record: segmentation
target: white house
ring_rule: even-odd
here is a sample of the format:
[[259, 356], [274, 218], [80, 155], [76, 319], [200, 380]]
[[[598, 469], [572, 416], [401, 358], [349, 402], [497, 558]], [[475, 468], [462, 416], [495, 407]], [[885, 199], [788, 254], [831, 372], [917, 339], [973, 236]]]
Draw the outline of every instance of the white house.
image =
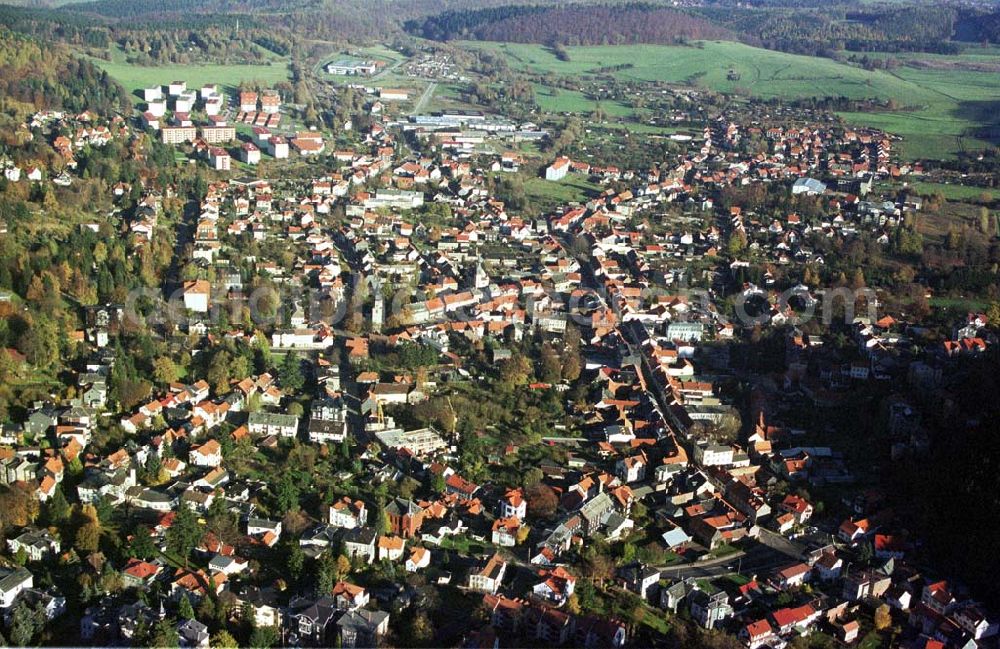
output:
[[571, 166], [571, 160], [567, 157], [559, 157], [550, 166], [546, 168], [545, 176], [546, 180], [553, 181], [558, 181], [563, 179], [567, 174]]
[[277, 435], [283, 437], [295, 437], [298, 429], [298, 420], [297, 416], [270, 413], [256, 412], [250, 414], [248, 421], [248, 431], [253, 435]]
[[285, 138], [278, 136], [272, 136], [269, 141], [269, 153], [276, 159], [287, 159], [289, 156], [289, 146], [287, 141]]
[[562, 567], [538, 571], [542, 581], [533, 587], [533, 593], [537, 596], [551, 601], [558, 606], [564, 604], [573, 593], [576, 579]]
[[430, 551], [422, 547], [415, 547], [411, 549], [410, 555], [405, 563], [405, 568], [407, 572], [414, 572], [427, 567], [430, 563], [431, 555]]
[[486, 563], [482, 568], [476, 571], [470, 571], [468, 578], [468, 587], [472, 590], [493, 594], [497, 593], [506, 572], [507, 564], [498, 554], [494, 554]]
[[216, 467], [220, 465], [222, 461], [222, 451], [221, 446], [218, 441], [211, 439], [203, 444], [192, 448], [189, 452], [189, 462], [191, 465], [205, 467]]
[[626, 483], [630, 483], [640, 481], [645, 478], [648, 462], [643, 454], [620, 459], [616, 464], [616, 475]]
[[0, 566], [0, 609], [7, 610], [13, 605], [14, 601], [22, 591], [33, 587], [33, 575], [26, 569], [22, 567], [12, 567]]
[[227, 151], [220, 147], [211, 147], [209, 150], [209, 162], [213, 169], [220, 171], [229, 171], [231, 168], [231, 157]]
[[183, 293], [184, 305], [186, 309], [196, 312], [203, 313], [207, 312], [209, 308], [210, 284], [204, 280], [194, 280], [183, 283]]
[[60, 542], [46, 530], [27, 530], [16, 537], [7, 541], [8, 547], [13, 554], [23, 549], [28, 560], [33, 561], [41, 561], [44, 557], [57, 555], [60, 551]]
[[255, 165], [260, 163], [261, 155], [260, 149], [254, 144], [250, 142], [242, 144], [240, 151], [240, 159], [247, 164], [251, 164]]
[[526, 516], [526, 502], [522, 489], [508, 489], [499, 502], [499, 516], [502, 518], [508, 518], [515, 517], [520, 520], [524, 520]]
[[353, 500], [345, 495], [344, 497], [330, 505], [328, 513], [328, 518], [330, 526], [352, 529], [350, 528], [364, 526], [367, 521], [367, 512], [365, 503], [360, 500]]

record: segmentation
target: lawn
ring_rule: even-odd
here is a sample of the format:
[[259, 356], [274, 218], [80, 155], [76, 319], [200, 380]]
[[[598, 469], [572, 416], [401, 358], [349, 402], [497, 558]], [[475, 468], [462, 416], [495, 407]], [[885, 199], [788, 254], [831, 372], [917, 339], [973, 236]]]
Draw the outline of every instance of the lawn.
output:
[[164, 85], [175, 80], [185, 80], [190, 88], [199, 88], [206, 84], [215, 83], [232, 93], [240, 83], [257, 81], [264, 85], [271, 85], [279, 81], [289, 81], [289, 69], [286, 60], [276, 58], [272, 64], [238, 65], [206, 64], [148, 66], [133, 65], [126, 61], [122, 52], [115, 49], [111, 61], [94, 58], [89, 59], [96, 65], [104, 70], [131, 93], [146, 87], [157, 85]]
[[[1000, 141], [997, 130], [984, 129], [994, 122], [1000, 89], [1000, 74], [976, 70], [902, 66], [892, 71], [864, 69], [830, 59], [789, 54], [731, 42], [705, 42], [696, 47], [648, 45], [568, 47], [569, 61], [561, 61], [543, 45], [484, 42], [463, 42], [464, 47], [493, 50], [504, 55], [512, 67], [533, 73], [575, 77], [596, 73], [602, 67], [625, 65], [632, 66], [614, 73], [620, 80], [659, 81], [703, 87], [722, 92], [748, 92], [756, 97], [788, 99], [833, 96], [862, 99], [894, 100], [900, 108], [892, 112], [842, 113], [849, 123], [874, 126], [905, 137], [904, 151], [911, 157], [949, 157], [966, 147], [983, 147], [989, 140]], [[548, 111], [593, 110], [593, 102], [576, 92], [560, 90], [554, 95], [535, 88], [539, 104]], [[975, 50], [973, 54], [958, 55], [953, 60], [1000, 64], [1000, 56], [992, 50]], [[604, 106], [605, 111], [612, 115], [630, 110], [626, 107]]]
[[480, 554], [484, 553], [487, 547], [485, 543], [478, 542], [471, 539], [465, 535], [447, 536], [443, 538], [440, 546], [442, 549], [453, 550], [465, 555]]
[[634, 113], [633, 107], [614, 101], [596, 101], [587, 97], [581, 92], [535, 84], [534, 88], [536, 101], [541, 109], [547, 112], [554, 113], [572, 112], [577, 113], [589, 113], [600, 107], [608, 117], [631, 117]]
[[[699, 47], [648, 45], [569, 47], [569, 61], [561, 61], [547, 48], [541, 45], [479, 42], [465, 42], [466, 46], [493, 49], [505, 54], [512, 66], [532, 72], [565, 76], [577, 76], [595, 72], [602, 67], [628, 65], [633, 67], [614, 73], [620, 79], [641, 81], [689, 82], [719, 91], [732, 92], [738, 89], [746, 89], [756, 96], [789, 98], [831, 95], [864, 98], [880, 94], [897, 97], [910, 89], [905, 82], [884, 72], [870, 72], [827, 59], [795, 55], [752, 47], [735, 42], [705, 42]], [[735, 72], [740, 78], [730, 80], [730, 71]]]
[[550, 208], [572, 202], [584, 202], [598, 194], [601, 190], [600, 186], [590, 182], [582, 174], [568, 174], [562, 181], [549, 181], [539, 177], [530, 178], [525, 180], [524, 185], [525, 192], [532, 204], [544, 208]]
[[989, 196], [988, 202], [992, 200], [995, 196], [994, 192], [989, 189], [980, 187], [952, 184], [925, 182], [915, 182], [910, 185], [919, 195], [930, 195], [936, 193], [941, 193], [947, 200], [954, 201], [979, 201], [981, 197]]

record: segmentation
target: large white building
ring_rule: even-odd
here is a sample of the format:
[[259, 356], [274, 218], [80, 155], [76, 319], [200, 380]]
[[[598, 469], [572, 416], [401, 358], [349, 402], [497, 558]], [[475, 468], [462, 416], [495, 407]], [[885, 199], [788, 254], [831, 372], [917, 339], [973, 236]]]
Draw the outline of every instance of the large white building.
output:
[[189, 281], [184, 283], [183, 292], [184, 305], [186, 309], [203, 314], [209, 310], [210, 287], [209, 282], [202, 280]]
[[12, 567], [0, 566], [0, 609], [6, 610], [10, 608], [19, 594], [24, 590], [33, 587], [33, 575], [26, 569], [22, 567]]
[[295, 437], [298, 430], [298, 418], [292, 415], [257, 412], [250, 414], [248, 421], [248, 431], [254, 435], [277, 435], [283, 437]]
[[550, 166], [546, 168], [545, 176], [546, 180], [553, 181], [557, 181], [563, 179], [567, 174], [571, 166], [571, 160], [566, 157], [559, 157]]
[[398, 428], [377, 432], [376, 436], [383, 445], [394, 449], [407, 448], [416, 456], [425, 455], [438, 451], [446, 449], [448, 445], [442, 437], [432, 428], [427, 428], [405, 431]]

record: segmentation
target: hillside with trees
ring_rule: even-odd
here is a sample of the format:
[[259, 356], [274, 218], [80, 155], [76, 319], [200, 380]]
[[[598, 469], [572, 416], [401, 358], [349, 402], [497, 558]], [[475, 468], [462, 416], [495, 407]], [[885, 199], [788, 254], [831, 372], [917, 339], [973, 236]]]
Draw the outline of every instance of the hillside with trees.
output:
[[57, 109], [78, 112], [89, 110], [104, 114], [130, 110], [130, 101], [125, 90], [104, 72], [89, 62], [70, 55], [64, 47], [50, 44], [42, 47], [37, 41], [0, 29], [0, 92], [8, 112], [17, 104], [35, 109]]
[[548, 9], [530, 6], [517, 6], [475, 11], [452, 11], [421, 21], [410, 21], [405, 25], [410, 32], [439, 40], [462, 38], [509, 42], [575, 45], [598, 45], [636, 43], [668, 44], [691, 40], [713, 40], [734, 38], [732, 33], [703, 19], [684, 12], [642, 3], [623, 5], [603, 5], [599, 6], [577, 5]]

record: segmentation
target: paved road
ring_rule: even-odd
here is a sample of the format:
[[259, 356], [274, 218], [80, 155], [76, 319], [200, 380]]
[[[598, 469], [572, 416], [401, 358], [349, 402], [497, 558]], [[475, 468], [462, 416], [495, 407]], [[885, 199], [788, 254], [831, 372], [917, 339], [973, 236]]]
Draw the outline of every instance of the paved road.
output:
[[422, 113], [424, 106], [431, 98], [437, 86], [437, 82], [430, 82], [425, 90], [412, 109], [411, 114], [418, 114]]
[[[661, 568], [661, 575], [666, 578], [675, 579], [714, 577], [727, 574], [738, 573], [754, 575], [766, 573], [804, 559], [806, 550], [803, 546], [769, 530], [761, 528], [757, 541], [745, 540], [746, 549], [724, 557], [701, 562]], [[684, 447], [692, 466], [702, 468], [695, 460], [691, 443], [678, 430], [677, 424], [664, 396], [664, 386], [650, 365], [647, 357], [638, 346], [641, 342], [638, 321], [627, 324], [622, 323], [619, 327], [630, 353], [641, 358], [640, 369], [646, 377], [654, 407], [663, 421], [669, 423], [674, 430], [676, 442]], [[608, 306], [599, 289], [600, 285], [592, 273], [588, 257], [578, 258], [584, 273], [584, 278], [588, 285], [596, 291], [603, 306]]]

